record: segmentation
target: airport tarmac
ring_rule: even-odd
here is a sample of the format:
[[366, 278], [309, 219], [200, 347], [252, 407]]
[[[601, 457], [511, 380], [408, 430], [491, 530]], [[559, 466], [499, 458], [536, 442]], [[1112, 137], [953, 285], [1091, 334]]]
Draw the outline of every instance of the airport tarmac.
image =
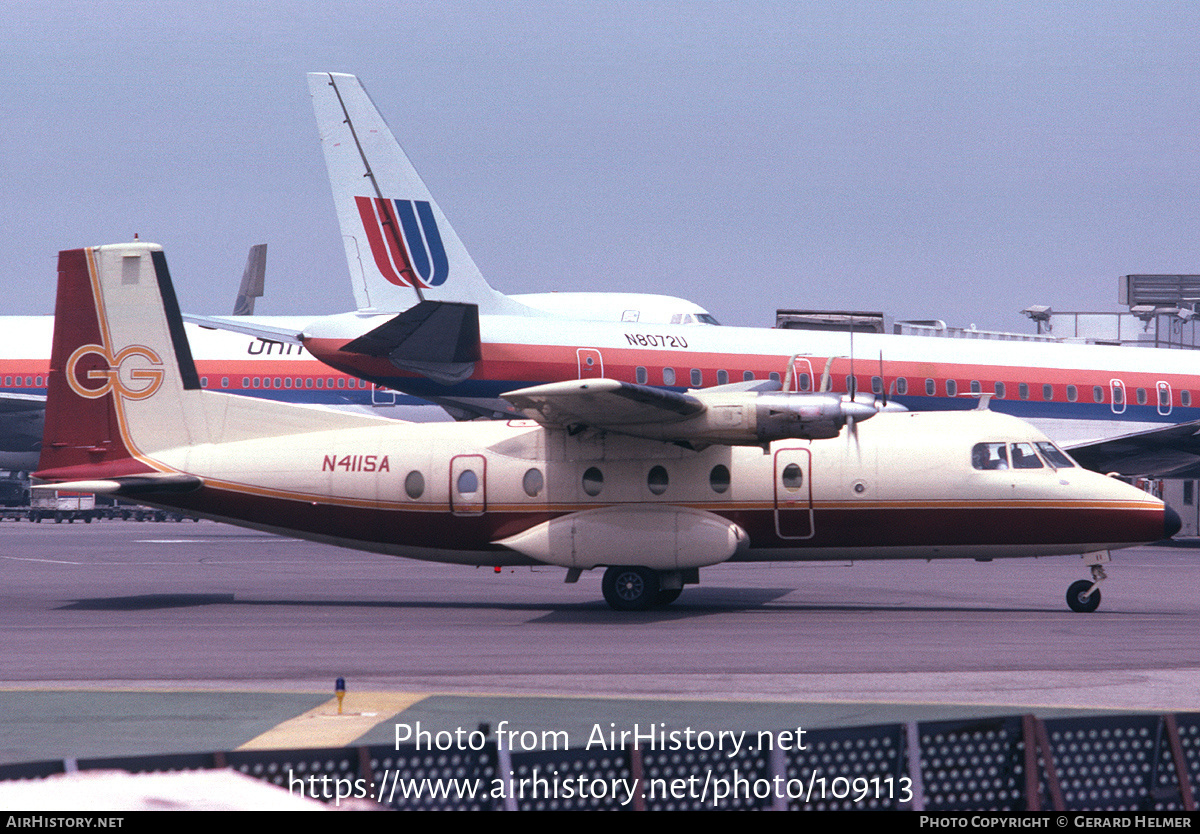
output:
[[[565, 585], [561, 569], [480, 569], [424, 563], [333, 548], [212, 523], [21, 524], [0, 524], [0, 634], [0, 764], [47, 759], [235, 749], [244, 746], [312, 747], [394, 742], [397, 724], [437, 731], [508, 722], [508, 728], [564, 730], [581, 745], [593, 731], [652, 724], [699, 729], [762, 729], [858, 725], [996, 714], [1200, 711], [1200, 547], [1147, 547], [1115, 552], [1099, 612], [1075, 615], [1064, 605], [1066, 587], [1089, 574], [1076, 557], [976, 562], [737, 565], [711, 567], [667, 610], [639, 613], [614, 613], [601, 600], [598, 571]], [[337, 676], [348, 681], [344, 715], [338, 718], [331, 691]]]

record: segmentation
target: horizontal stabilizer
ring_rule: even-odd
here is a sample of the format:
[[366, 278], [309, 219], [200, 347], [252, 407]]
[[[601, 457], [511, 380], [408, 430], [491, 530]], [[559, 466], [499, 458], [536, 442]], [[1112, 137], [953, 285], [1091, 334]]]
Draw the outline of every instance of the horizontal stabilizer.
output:
[[424, 301], [390, 319], [384, 324], [343, 346], [342, 351], [379, 357], [386, 356], [400, 368], [409, 363], [466, 363], [478, 361], [481, 357], [478, 305], [452, 302]]
[[155, 494], [176, 494], [192, 492], [203, 486], [203, 480], [197, 476], [181, 473], [149, 473], [142, 475], [120, 476], [115, 478], [87, 480], [59, 483], [35, 484], [30, 487], [35, 491], [67, 491], [122, 496], [141, 496]]

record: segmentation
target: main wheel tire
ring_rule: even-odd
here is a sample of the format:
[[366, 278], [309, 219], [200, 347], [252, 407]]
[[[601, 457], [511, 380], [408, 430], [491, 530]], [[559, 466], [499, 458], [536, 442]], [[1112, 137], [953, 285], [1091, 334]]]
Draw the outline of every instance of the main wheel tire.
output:
[[1100, 606], [1101, 596], [1098, 588], [1085, 598], [1084, 595], [1094, 583], [1088, 580], [1080, 580], [1071, 584], [1066, 595], [1067, 604], [1074, 612], [1087, 613], [1095, 611]]
[[647, 568], [636, 566], [616, 566], [606, 569], [602, 582], [603, 593], [607, 603], [615, 610], [630, 611], [647, 610], [656, 604], [660, 593], [657, 573]]
[[682, 592], [683, 588], [671, 589], [659, 589], [655, 604], [658, 606], [665, 606], [669, 605], [679, 598]]

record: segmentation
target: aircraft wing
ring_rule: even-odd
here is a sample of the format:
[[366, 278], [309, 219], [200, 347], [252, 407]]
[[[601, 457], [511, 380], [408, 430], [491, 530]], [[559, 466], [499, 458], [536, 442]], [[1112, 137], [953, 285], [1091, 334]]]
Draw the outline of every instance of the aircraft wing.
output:
[[46, 399], [44, 395], [30, 395], [11, 393], [1, 393], [0, 398], [0, 413], [12, 413], [44, 411]]
[[573, 380], [530, 387], [503, 394], [503, 398], [528, 417], [546, 426], [565, 427], [585, 427], [619, 430], [623, 427], [653, 423], [674, 423], [702, 413], [707, 409], [706, 404], [694, 396], [608, 379]]
[[207, 329], [224, 330], [241, 333], [265, 340], [303, 346], [300, 335], [294, 328], [277, 327], [248, 321], [243, 317], [207, 316], [192, 314], [182, 314], [183, 320]]
[[837, 394], [751, 390], [742, 384], [682, 393], [602, 378], [566, 381], [512, 391], [501, 396], [523, 414], [545, 426], [565, 428], [570, 431], [591, 428], [701, 448], [713, 444], [738, 445], [762, 445], [776, 439], [791, 438], [814, 439], [836, 437], [847, 423], [872, 417], [880, 410], [874, 402], [857, 402]]
[[1200, 421], [1193, 421], [1116, 437], [1065, 447], [1080, 464], [1089, 469], [1101, 472], [1114, 472], [1128, 476], [1147, 476], [1161, 478], [1200, 478]]

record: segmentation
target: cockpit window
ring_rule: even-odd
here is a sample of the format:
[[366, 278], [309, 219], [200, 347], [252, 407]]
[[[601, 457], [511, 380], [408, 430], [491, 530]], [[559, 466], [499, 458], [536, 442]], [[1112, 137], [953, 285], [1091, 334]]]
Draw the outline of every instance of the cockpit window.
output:
[[715, 317], [707, 313], [684, 313], [682, 314], [673, 314], [671, 320], [671, 324], [679, 324], [686, 325], [699, 324], [720, 325]]
[[1043, 468], [1043, 464], [1034, 449], [1033, 443], [1013, 443], [1011, 446], [1011, 458], [1013, 469], [1038, 469]]
[[996, 470], [1009, 468], [1006, 443], [979, 443], [974, 446], [972, 452], [972, 464], [975, 469], [984, 470]]
[[1063, 468], [1072, 468], [1076, 465], [1065, 453], [1052, 443], [1043, 441], [1035, 444], [1038, 450], [1050, 465], [1056, 469]]

